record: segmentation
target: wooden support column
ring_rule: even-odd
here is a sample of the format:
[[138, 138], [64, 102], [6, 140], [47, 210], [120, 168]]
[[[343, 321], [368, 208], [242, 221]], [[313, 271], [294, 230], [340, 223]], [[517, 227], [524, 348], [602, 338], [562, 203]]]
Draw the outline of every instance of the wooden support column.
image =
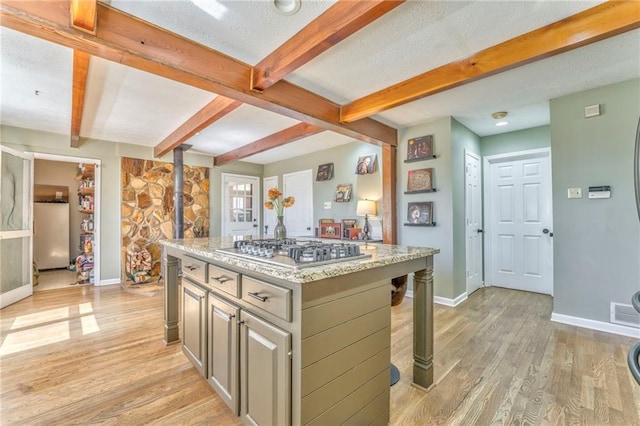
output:
[[179, 312], [178, 302], [179, 298], [178, 283], [178, 279], [179, 259], [168, 254], [166, 245], [163, 250], [164, 278], [165, 283], [164, 288], [164, 340], [165, 345], [176, 343], [180, 341], [178, 322]]
[[396, 187], [397, 177], [397, 147], [389, 145], [382, 145], [382, 180], [383, 196], [382, 200], [383, 214], [383, 242], [386, 244], [397, 244], [397, 191]]
[[414, 326], [413, 335], [413, 354], [414, 358], [413, 373], [413, 384], [426, 389], [433, 384], [433, 370], [434, 330], [433, 317], [434, 319], [433, 270], [433, 256], [426, 257], [426, 269], [414, 272], [414, 277], [413, 286], [414, 290], [413, 299], [413, 322]]

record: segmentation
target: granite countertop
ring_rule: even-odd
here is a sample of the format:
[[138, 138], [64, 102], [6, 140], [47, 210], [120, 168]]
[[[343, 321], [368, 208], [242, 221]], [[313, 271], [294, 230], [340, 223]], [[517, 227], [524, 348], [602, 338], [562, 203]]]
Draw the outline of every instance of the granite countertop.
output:
[[[372, 254], [369, 258], [344, 261], [326, 265], [302, 268], [296, 270], [282, 266], [278, 266], [242, 258], [216, 251], [218, 249], [225, 249], [233, 246], [233, 238], [211, 238], [161, 240], [160, 243], [166, 246], [181, 250], [187, 254], [193, 254], [203, 258], [206, 258], [295, 283], [301, 283], [310, 282], [406, 261], [425, 257], [439, 253], [439, 249], [424, 247], [401, 246], [373, 243], [361, 243], [361, 253]], [[336, 243], [335, 239], [329, 241]]]

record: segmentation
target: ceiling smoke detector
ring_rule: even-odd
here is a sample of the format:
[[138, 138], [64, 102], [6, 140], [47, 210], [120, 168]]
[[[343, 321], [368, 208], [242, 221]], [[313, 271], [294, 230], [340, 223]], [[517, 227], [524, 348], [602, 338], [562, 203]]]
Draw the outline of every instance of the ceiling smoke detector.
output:
[[301, 0], [273, 0], [273, 6], [278, 13], [285, 15], [292, 15], [296, 13], [300, 9], [301, 5]]

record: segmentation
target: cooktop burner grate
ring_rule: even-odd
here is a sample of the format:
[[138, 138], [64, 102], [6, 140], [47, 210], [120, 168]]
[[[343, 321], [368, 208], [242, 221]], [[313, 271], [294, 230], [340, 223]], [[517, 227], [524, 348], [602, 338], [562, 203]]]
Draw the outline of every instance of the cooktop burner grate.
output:
[[288, 239], [281, 240], [269, 239], [235, 241], [233, 248], [218, 249], [217, 251], [239, 257], [261, 262], [295, 269], [307, 267], [319, 266], [338, 262], [370, 258], [370, 254], [361, 253], [359, 244], [349, 243], [328, 243], [319, 241]]

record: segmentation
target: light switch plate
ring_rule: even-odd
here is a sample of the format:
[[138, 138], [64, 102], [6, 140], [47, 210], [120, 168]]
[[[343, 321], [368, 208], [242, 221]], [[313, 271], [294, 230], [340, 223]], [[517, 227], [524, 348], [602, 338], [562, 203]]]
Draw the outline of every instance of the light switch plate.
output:
[[332, 207], [332, 203], [330, 202], [324, 202], [324, 209], [331, 209]]
[[568, 197], [569, 199], [573, 199], [582, 198], [582, 193], [581, 188], [569, 188], [568, 191]]

